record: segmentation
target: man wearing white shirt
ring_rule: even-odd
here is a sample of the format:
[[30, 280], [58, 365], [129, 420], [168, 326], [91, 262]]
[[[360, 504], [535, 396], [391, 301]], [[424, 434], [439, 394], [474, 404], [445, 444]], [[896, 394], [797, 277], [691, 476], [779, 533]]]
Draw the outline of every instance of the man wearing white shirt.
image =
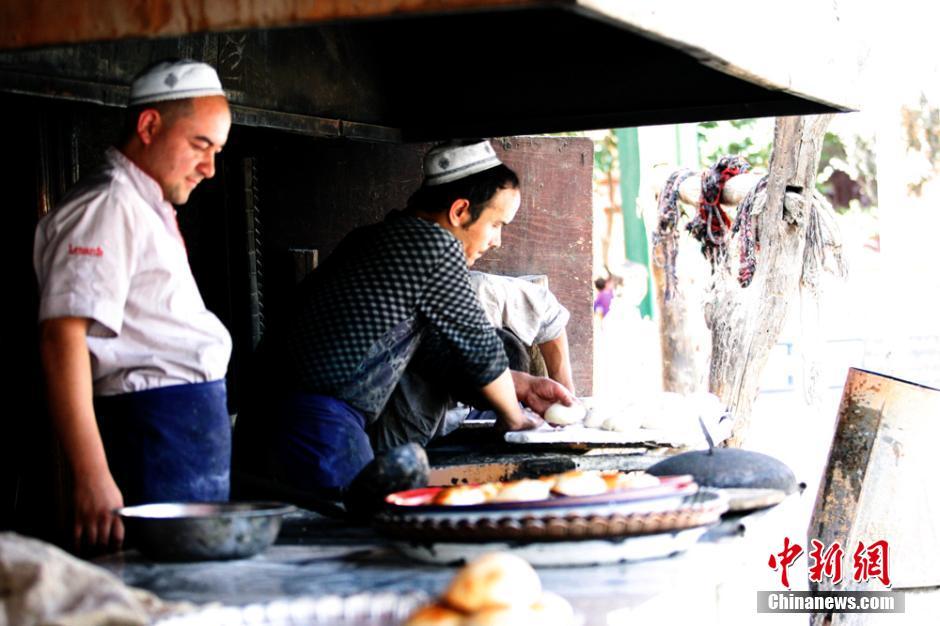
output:
[[50, 413], [74, 478], [75, 547], [119, 547], [124, 530], [112, 511], [125, 504], [164, 500], [227, 500], [231, 437], [224, 380], [231, 349], [231, 338], [219, 319], [206, 309], [193, 277], [173, 206], [184, 204], [197, 184], [215, 174], [214, 158], [226, 143], [231, 123], [229, 108], [216, 72], [206, 64], [189, 61], [165, 61], [144, 70], [132, 83], [125, 137], [121, 146], [109, 149], [103, 169], [82, 180], [37, 227], [33, 259], [40, 287], [40, 347]]
[[548, 287], [525, 278], [498, 275], [470, 270], [471, 284], [490, 323], [495, 327], [511, 331], [528, 349], [537, 346], [544, 362], [547, 376], [563, 385], [574, 395], [575, 391], [571, 368], [566, 326], [570, 317], [569, 311], [561, 305]]

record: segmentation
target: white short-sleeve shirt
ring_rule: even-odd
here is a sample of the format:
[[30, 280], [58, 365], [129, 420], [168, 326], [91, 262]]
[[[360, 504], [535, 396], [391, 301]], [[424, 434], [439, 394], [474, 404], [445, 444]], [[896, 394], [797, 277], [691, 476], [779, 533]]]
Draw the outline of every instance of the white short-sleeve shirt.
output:
[[172, 204], [165, 201], [159, 184], [113, 147], [106, 154], [107, 162], [101, 171], [82, 181], [66, 196], [60, 206], [38, 223], [34, 247], [34, 265], [40, 288], [39, 321], [63, 317], [83, 317], [91, 320], [88, 336], [95, 395], [110, 395], [178, 384], [206, 382], [224, 378], [231, 351], [231, 337], [219, 319], [206, 308], [193, 277]]
[[509, 328], [527, 345], [537, 345], [558, 338], [564, 331], [571, 314], [547, 288], [521, 278], [470, 271], [471, 284], [490, 323], [495, 326]]

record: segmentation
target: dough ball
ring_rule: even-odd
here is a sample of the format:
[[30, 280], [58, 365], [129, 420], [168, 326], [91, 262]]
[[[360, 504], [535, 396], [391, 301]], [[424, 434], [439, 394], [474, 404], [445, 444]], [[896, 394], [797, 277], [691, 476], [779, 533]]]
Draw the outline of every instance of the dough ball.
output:
[[490, 501], [495, 502], [520, 502], [544, 500], [549, 498], [552, 484], [546, 481], [531, 479], [523, 479], [521, 480], [501, 483], [499, 491]]
[[635, 431], [639, 428], [639, 424], [637, 420], [633, 415], [625, 413], [621, 413], [609, 417], [604, 421], [601, 427], [602, 429], [615, 432], [631, 432]]
[[544, 417], [545, 421], [553, 425], [564, 426], [575, 424], [583, 422], [586, 415], [586, 408], [581, 404], [576, 402], [570, 406], [566, 406], [560, 403], [556, 403], [550, 406], [545, 412]]
[[[517, 556], [507, 553], [497, 552], [483, 555], [475, 559], [458, 572], [443, 596], [444, 601], [451, 607], [467, 613], [471, 613], [485, 609], [492, 609], [510, 607], [528, 607], [535, 603], [542, 595], [541, 583], [537, 574], [528, 562]], [[527, 622], [516, 622], [522, 624]]]
[[607, 483], [599, 472], [593, 471], [573, 470], [557, 476], [555, 483], [551, 490], [558, 494], [568, 496], [585, 496], [602, 494], [608, 491]]
[[599, 407], [594, 407], [593, 409], [587, 412], [583, 425], [588, 428], [595, 428], [599, 430], [608, 416], [608, 413], [605, 408]]
[[463, 614], [440, 604], [431, 604], [422, 607], [412, 614], [404, 624], [404, 626], [463, 626]]

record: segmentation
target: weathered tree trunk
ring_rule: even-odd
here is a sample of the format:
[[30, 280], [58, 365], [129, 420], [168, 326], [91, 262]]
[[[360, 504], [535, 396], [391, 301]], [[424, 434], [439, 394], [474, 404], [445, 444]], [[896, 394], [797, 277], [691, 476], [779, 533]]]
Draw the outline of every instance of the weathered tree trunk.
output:
[[[700, 285], [700, 277], [690, 274], [701, 268], [687, 262], [677, 273], [678, 285], [669, 301], [665, 300], [665, 269], [662, 262], [665, 252], [661, 242], [653, 245], [651, 267], [655, 296], [657, 301], [662, 362], [662, 383], [664, 391], [688, 394], [704, 390], [707, 380], [706, 374], [710, 340], [698, 306], [689, 314], [689, 302], [698, 303], [704, 295]], [[697, 242], [688, 237], [680, 237], [677, 263], [681, 265], [689, 257], [700, 260]]]
[[[710, 332], [702, 319], [700, 303], [705, 297], [707, 274], [699, 250], [699, 243], [681, 232], [678, 243], [680, 250], [675, 262], [680, 266], [677, 271], [678, 287], [668, 302], [665, 298], [666, 279], [663, 264], [666, 252], [661, 241], [654, 245], [652, 251], [652, 275], [658, 310], [662, 366], [662, 382], [664, 391], [688, 394], [706, 390], [711, 346]], [[763, 176], [756, 174], [741, 174], [730, 179], [723, 189], [721, 203], [727, 206], [738, 205]], [[686, 179], [679, 187], [679, 197], [693, 213], [701, 197], [701, 176], [696, 175]], [[693, 311], [689, 311], [689, 303], [694, 303]]]
[[760, 375], [784, 323], [789, 302], [797, 296], [802, 272], [808, 219], [812, 204], [817, 169], [823, 138], [831, 116], [777, 117], [764, 208], [757, 217], [760, 246], [756, 273], [752, 283], [746, 290], [739, 287], [734, 277], [726, 272], [717, 272], [713, 301], [706, 305], [706, 316], [712, 331], [712, 350], [709, 374], [709, 389], [723, 400], [735, 417], [732, 437], [726, 443], [730, 446], [740, 446], [749, 429], [752, 405], [757, 395]]

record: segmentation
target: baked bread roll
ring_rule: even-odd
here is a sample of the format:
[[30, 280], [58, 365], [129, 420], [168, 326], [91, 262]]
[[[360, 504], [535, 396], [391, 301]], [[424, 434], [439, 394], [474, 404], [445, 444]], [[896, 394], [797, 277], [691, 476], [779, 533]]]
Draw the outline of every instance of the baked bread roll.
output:
[[633, 471], [625, 474], [627, 482], [632, 488], [639, 488], [660, 486], [661, 482], [659, 478], [643, 471]]
[[569, 406], [559, 403], [552, 404], [544, 413], [544, 420], [550, 424], [560, 426], [565, 426], [583, 422], [587, 412], [585, 406], [580, 403], [576, 402]]
[[549, 498], [552, 483], [542, 480], [526, 479], [502, 483], [496, 495], [491, 498], [490, 502], [522, 502], [544, 500]]
[[[442, 597], [448, 606], [466, 613], [472, 613], [485, 609], [500, 608], [514, 606], [528, 607], [535, 603], [542, 595], [541, 583], [534, 569], [523, 558], [507, 553], [496, 553], [481, 555], [459, 571]], [[528, 622], [516, 622], [522, 624]]]
[[601, 475], [607, 485], [608, 491], [613, 491], [627, 488], [628, 486], [626, 476], [624, 473], [617, 471], [612, 471], [608, 472], [606, 471], [601, 473]]
[[609, 491], [657, 486], [661, 483], [658, 478], [642, 471], [635, 471], [627, 473], [616, 471], [610, 472], [602, 472], [601, 476], [606, 483]]
[[607, 481], [596, 471], [573, 470], [557, 476], [552, 491], [558, 494], [566, 496], [586, 496], [602, 494], [608, 491]]
[[484, 609], [466, 617], [460, 626], [521, 626], [525, 625], [550, 626], [571, 626], [574, 622], [574, 611], [569, 602], [557, 594], [549, 592], [543, 592], [542, 596], [533, 604], [528, 607], [517, 605], [506, 607]]
[[410, 616], [403, 626], [463, 626], [463, 614], [440, 604], [430, 604], [420, 608]]
[[571, 626], [574, 622], [574, 611], [570, 603], [564, 598], [557, 594], [545, 591], [536, 603], [532, 605], [531, 610], [534, 619], [531, 623], [540, 626]]
[[528, 606], [510, 606], [484, 609], [466, 616], [460, 626], [512, 626], [541, 625], [536, 619], [536, 613]]
[[497, 491], [498, 487], [491, 485], [461, 485], [457, 486], [445, 488], [436, 494], [432, 500], [433, 504], [444, 505], [475, 505], [484, 503], [490, 499]]

